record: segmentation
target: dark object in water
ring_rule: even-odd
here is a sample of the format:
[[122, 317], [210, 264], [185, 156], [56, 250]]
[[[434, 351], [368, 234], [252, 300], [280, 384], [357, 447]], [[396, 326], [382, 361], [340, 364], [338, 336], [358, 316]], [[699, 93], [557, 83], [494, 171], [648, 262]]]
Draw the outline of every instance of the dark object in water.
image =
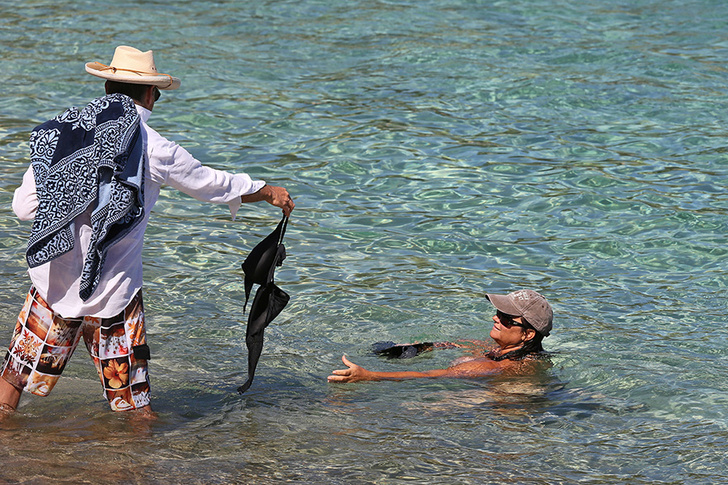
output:
[[427, 342], [407, 344], [396, 344], [390, 341], [383, 341], [372, 344], [372, 349], [375, 354], [384, 356], [390, 359], [401, 359], [412, 358], [424, 352], [432, 350], [434, 348], [435, 344], [431, 342]]
[[242, 268], [245, 274], [245, 286], [246, 298], [243, 313], [248, 302], [250, 293], [254, 284], [260, 285], [253, 300], [248, 318], [246, 333], [246, 345], [248, 349], [248, 380], [236, 390], [242, 395], [252, 384], [256, 368], [263, 348], [264, 330], [280, 313], [290, 300], [289, 295], [274, 284], [274, 274], [276, 266], [281, 266], [286, 256], [285, 248], [282, 242], [289, 218], [284, 215], [276, 229], [262, 241], [256, 245], [242, 264]]
[[451, 342], [425, 342], [417, 343], [397, 344], [391, 341], [380, 341], [372, 344], [372, 349], [373, 353], [387, 357], [389, 359], [402, 359], [411, 358], [436, 348], [459, 348], [462, 346]]

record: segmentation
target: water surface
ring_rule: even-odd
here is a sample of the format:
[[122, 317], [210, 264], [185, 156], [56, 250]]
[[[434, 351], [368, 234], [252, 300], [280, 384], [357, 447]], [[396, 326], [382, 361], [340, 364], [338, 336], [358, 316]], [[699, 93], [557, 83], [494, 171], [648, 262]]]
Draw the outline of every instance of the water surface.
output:
[[[8, 483], [247, 483], [301, 481], [309, 483], [718, 483], [728, 480], [724, 448], [728, 435], [726, 304], [725, 237], [728, 216], [725, 67], [728, 61], [728, 4], [713, 0], [559, 1], [403, 1], [114, 2], [24, 1], [22, 6], [0, 1], [0, 83], [0, 288], [0, 339], [7, 342], [28, 285], [23, 254], [29, 225], [16, 220], [9, 205], [27, 164], [29, 130], [71, 105], [80, 105], [101, 94], [103, 82], [83, 72], [84, 61], [109, 62], [116, 44], [154, 49], [158, 69], [182, 78], [182, 89], [164, 93], [149, 124], [211, 166], [248, 174], [288, 188], [298, 204], [286, 236], [288, 258], [275, 277], [293, 300], [269, 330], [253, 388], [240, 398], [234, 391], [246, 378], [244, 295], [240, 264], [251, 247], [276, 226], [278, 211], [263, 205], [246, 206], [233, 223], [224, 208], [202, 204], [172, 190], [164, 190], [146, 237], [145, 296], [152, 353], [151, 375], [157, 422], [143, 424], [107, 410], [91, 362], [80, 349], [50, 398], [25, 397], [18, 414], [3, 424], [0, 478]], [[425, 369], [446, 365], [460, 354], [449, 349], [402, 362], [382, 360], [368, 353], [372, 342], [484, 338], [492, 309], [482, 295], [521, 287], [536, 288], [552, 301], [556, 315], [553, 334], [545, 341], [553, 366], [531, 376], [464, 381], [390, 382], [332, 386], [325, 379], [344, 354], [372, 370]]]

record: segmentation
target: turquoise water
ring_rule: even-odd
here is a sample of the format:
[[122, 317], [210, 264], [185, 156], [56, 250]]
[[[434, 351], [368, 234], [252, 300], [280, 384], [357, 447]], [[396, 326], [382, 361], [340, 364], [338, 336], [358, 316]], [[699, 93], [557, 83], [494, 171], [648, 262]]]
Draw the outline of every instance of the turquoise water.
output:
[[[288, 259], [275, 276], [293, 300], [269, 329], [254, 387], [240, 398], [233, 390], [246, 379], [245, 322], [239, 307], [244, 296], [240, 264], [251, 247], [277, 224], [278, 211], [263, 205], [247, 206], [233, 223], [223, 207], [204, 205], [171, 190], [164, 191], [146, 236], [145, 296], [152, 353], [151, 375], [157, 421], [146, 425], [107, 410], [92, 364], [81, 349], [50, 398], [24, 397], [19, 413], [1, 425], [0, 480], [11, 483], [463, 483], [713, 484], [727, 481], [728, 404], [726, 314], [727, 124], [728, 4], [715, 0], [411, 1], [105, 2], [28, 0], [22, 3], [0, 1], [0, 248], [0, 340], [7, 342], [27, 287], [23, 255], [29, 225], [16, 220], [9, 205], [27, 164], [29, 130], [69, 105], [81, 105], [100, 94], [103, 83], [82, 70], [85, 61], [108, 62], [118, 43], [155, 50], [158, 69], [182, 78], [182, 89], [164, 93], [149, 124], [213, 167], [244, 172], [288, 188], [298, 203], [286, 237]], [[377, 371], [442, 367], [461, 354], [447, 349], [403, 362], [384, 361], [368, 353], [372, 342], [483, 338], [492, 312], [483, 292], [506, 292], [519, 287], [537, 288], [552, 301], [556, 314], [554, 334], [545, 341], [553, 366], [536, 375], [469, 381], [384, 382], [334, 386], [325, 381], [344, 355]]]

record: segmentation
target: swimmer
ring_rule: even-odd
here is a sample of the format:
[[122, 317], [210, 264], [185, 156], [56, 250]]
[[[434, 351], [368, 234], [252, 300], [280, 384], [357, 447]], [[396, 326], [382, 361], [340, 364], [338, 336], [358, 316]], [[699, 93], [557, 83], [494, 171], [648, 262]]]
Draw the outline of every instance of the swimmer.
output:
[[487, 294], [486, 298], [496, 307], [496, 315], [492, 317], [494, 323], [489, 335], [498, 346], [482, 357], [459, 359], [446, 369], [437, 369], [425, 371], [404, 371], [384, 372], [370, 371], [348, 360], [344, 354], [341, 359], [348, 368], [334, 371], [327, 379], [332, 383], [346, 383], [364, 381], [397, 380], [423, 378], [472, 378], [496, 374], [515, 367], [525, 360], [531, 359], [543, 352], [542, 339], [550, 334], [552, 327], [553, 314], [551, 306], [543, 296], [533, 290], [521, 289], [505, 295]]

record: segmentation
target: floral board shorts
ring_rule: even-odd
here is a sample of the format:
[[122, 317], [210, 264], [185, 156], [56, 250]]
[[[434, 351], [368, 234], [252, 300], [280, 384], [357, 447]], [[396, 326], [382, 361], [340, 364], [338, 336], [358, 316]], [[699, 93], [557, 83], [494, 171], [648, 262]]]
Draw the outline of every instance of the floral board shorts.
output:
[[93, 360], [103, 386], [105, 397], [114, 411], [125, 411], [139, 408], [150, 404], [150, 389], [148, 375], [149, 348], [146, 344], [146, 337], [142, 294], [141, 289], [121, 313], [112, 318], [84, 317], [66, 319], [55, 313], [34, 288], [30, 289], [19, 315], [7, 355], [0, 371], [0, 376], [17, 388], [41, 396], [47, 396], [55, 385], [79, 342], [82, 337]]

